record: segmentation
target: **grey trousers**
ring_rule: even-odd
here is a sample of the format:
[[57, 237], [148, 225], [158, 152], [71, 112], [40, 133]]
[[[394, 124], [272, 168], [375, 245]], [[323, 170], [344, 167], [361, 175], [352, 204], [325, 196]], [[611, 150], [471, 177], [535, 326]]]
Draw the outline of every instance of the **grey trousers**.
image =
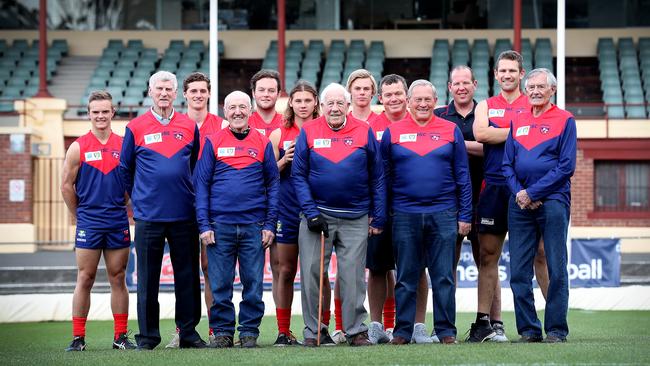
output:
[[[327, 273], [333, 248], [336, 247], [338, 274], [342, 304], [343, 331], [350, 337], [368, 330], [364, 322], [367, 317], [367, 311], [364, 305], [366, 294], [365, 269], [368, 232], [368, 219], [367, 215], [357, 219], [342, 219], [324, 215], [329, 226], [329, 238], [325, 238], [324, 280], [328, 278]], [[318, 329], [318, 311], [320, 252], [320, 234], [309, 231], [305, 217], [300, 223], [299, 236], [299, 251], [301, 282], [301, 297], [303, 317], [305, 325], [303, 333], [305, 338], [316, 338]]]

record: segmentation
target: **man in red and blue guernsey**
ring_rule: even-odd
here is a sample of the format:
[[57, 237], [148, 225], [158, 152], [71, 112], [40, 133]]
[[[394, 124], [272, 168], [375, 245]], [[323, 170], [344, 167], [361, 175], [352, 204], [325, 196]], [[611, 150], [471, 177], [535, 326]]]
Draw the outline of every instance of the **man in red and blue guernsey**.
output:
[[484, 156], [484, 174], [485, 184], [480, 193], [477, 206], [477, 220], [480, 251], [480, 263], [478, 281], [478, 303], [476, 321], [472, 323], [467, 342], [482, 342], [488, 340], [503, 342], [507, 341], [501, 317], [501, 289], [498, 274], [498, 264], [507, 231], [507, 203], [510, 194], [502, 172], [503, 148], [511, 122], [517, 114], [529, 107], [528, 100], [520, 91], [520, 82], [525, 74], [522, 56], [517, 51], [504, 51], [497, 58], [494, 69], [494, 76], [502, 89], [499, 94], [478, 103], [475, 110], [475, 118], [473, 129], [476, 140], [483, 144]]
[[78, 272], [72, 307], [73, 340], [66, 351], [85, 351], [86, 321], [90, 306], [90, 294], [96, 275], [99, 262], [103, 253], [109, 282], [111, 289], [111, 299], [114, 322], [113, 349], [134, 349], [135, 345], [129, 340], [127, 331], [129, 296], [125, 281], [125, 271], [129, 255], [130, 233], [126, 207], [126, 191], [118, 170], [122, 138], [111, 131], [111, 120], [115, 112], [110, 93], [103, 91], [94, 91], [89, 96], [88, 113], [91, 124], [91, 131], [80, 137], [70, 145], [65, 158], [61, 188], [63, 199], [71, 214], [77, 221], [75, 251]]
[[[366, 264], [368, 271], [368, 299], [371, 322], [368, 326], [369, 339], [373, 343], [385, 343], [391, 341], [395, 323], [395, 278], [394, 274], [395, 264], [392, 241], [391, 224], [389, 217], [384, 230], [380, 235], [369, 237]], [[383, 77], [379, 83], [378, 92], [379, 101], [384, 105], [384, 112], [373, 116], [368, 122], [373, 131], [378, 142], [381, 141], [384, 131], [393, 123], [400, 121], [408, 116], [407, 103], [407, 95], [408, 85], [402, 75], [390, 74]], [[415, 322], [413, 333], [411, 340], [414, 343], [433, 343], [434, 339], [427, 333], [425, 321], [429, 287], [426, 272], [422, 271], [417, 291], [417, 300]]]
[[542, 68], [533, 70], [525, 77], [525, 90], [532, 108], [522, 112], [514, 120], [506, 142], [503, 160], [503, 170], [511, 195], [509, 202], [509, 232], [511, 277], [510, 284], [513, 294], [517, 329], [522, 342], [542, 342], [542, 328], [536, 313], [532, 285], [534, 256], [539, 241], [543, 236], [549, 276], [549, 284], [546, 301], [544, 328], [547, 337], [543, 341], [549, 343], [565, 342], [569, 331], [567, 320], [569, 289], [567, 266], [567, 249], [566, 245], [571, 203], [571, 179], [576, 167], [576, 154], [577, 136], [574, 116], [552, 104], [550, 100], [556, 90], [557, 81], [550, 70]]
[[210, 309], [210, 326], [215, 337], [210, 346], [216, 348], [232, 348], [235, 329], [235, 310], [232, 301], [235, 264], [239, 262], [239, 273], [243, 288], [237, 329], [242, 348], [256, 348], [260, 325], [264, 312], [263, 292], [264, 250], [273, 243], [277, 220], [277, 199], [279, 184], [279, 174], [270, 140], [256, 130], [249, 127], [248, 122], [252, 107], [250, 97], [241, 91], [234, 91], [224, 99], [224, 110], [229, 127], [207, 137], [202, 155], [197, 167], [196, 180], [196, 211], [199, 224], [201, 242], [207, 245], [208, 271], [214, 301]]
[[301, 292], [303, 313], [305, 346], [317, 346], [316, 338], [320, 325], [318, 321], [320, 250], [321, 232], [325, 237], [325, 277], [333, 247], [336, 246], [338, 265], [338, 276], [341, 280], [341, 290], [343, 329], [351, 346], [370, 346], [365, 321], [367, 314], [364, 304], [366, 291], [365, 280], [365, 264], [368, 236], [380, 234], [385, 222], [385, 193], [381, 160], [375, 136], [368, 124], [345, 117], [351, 97], [342, 85], [333, 83], [325, 87], [321, 94], [321, 106], [324, 116], [304, 124], [296, 143], [292, 171], [295, 189], [304, 215], [299, 228], [299, 252], [301, 276]]
[[200, 319], [201, 306], [200, 302], [199, 259], [200, 246], [196, 241], [198, 233], [194, 207], [194, 192], [192, 177], [200, 146], [198, 129], [195, 122], [174, 110], [172, 104], [177, 94], [177, 81], [175, 75], [166, 71], [159, 71], [149, 78], [149, 94], [153, 101], [153, 106], [148, 112], [134, 119], [127, 125], [122, 150], [120, 167], [133, 204], [138, 277], [137, 286], [139, 334], [135, 336], [139, 349], [151, 350], [160, 343], [158, 294], [161, 268], [166, 238], [169, 245], [171, 259], [174, 271], [176, 304], [176, 323], [179, 328], [180, 348], [202, 348], [206, 346], [195, 329]]
[[[187, 116], [194, 121], [199, 129], [200, 144], [199, 159], [207, 135], [215, 133], [220, 130], [224, 120], [220, 117], [214, 114], [208, 112], [208, 103], [210, 96], [211, 86], [210, 79], [204, 74], [200, 72], [193, 72], [184, 79], [183, 84], [183, 95], [187, 102]], [[201, 245], [200, 259], [201, 267], [204, 277], [204, 297], [209, 316], [209, 309], [212, 304], [212, 295], [210, 289], [210, 283], [207, 274], [207, 255], [205, 245]], [[178, 348], [180, 339], [178, 334], [179, 328], [177, 327], [170, 342], [166, 346], [166, 348]], [[210, 342], [214, 337], [210, 328], [208, 336]]]
[[249, 126], [255, 129], [267, 138], [270, 137], [271, 133], [282, 125], [283, 119], [282, 114], [276, 111], [276, 103], [281, 91], [281, 86], [280, 75], [276, 70], [263, 69], [254, 74], [250, 82], [253, 97], [256, 109], [251, 115], [249, 119]]
[[415, 80], [408, 90], [409, 117], [388, 127], [382, 137], [381, 148], [391, 209], [393, 216], [393, 245], [396, 259], [397, 275], [395, 292], [397, 309], [397, 321], [391, 344], [401, 345], [409, 343], [413, 333], [416, 305], [416, 294], [421, 271], [428, 268], [433, 294], [434, 330], [442, 344], [456, 344], [454, 263], [456, 235], [465, 235], [470, 231], [472, 214], [471, 189], [466, 150], [461, 131], [454, 123], [436, 117], [433, 113], [437, 100], [436, 88], [427, 80]]

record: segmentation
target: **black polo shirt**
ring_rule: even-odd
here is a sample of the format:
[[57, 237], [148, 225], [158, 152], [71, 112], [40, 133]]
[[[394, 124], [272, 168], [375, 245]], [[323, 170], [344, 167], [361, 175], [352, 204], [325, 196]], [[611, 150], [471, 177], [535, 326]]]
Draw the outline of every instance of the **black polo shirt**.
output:
[[[476, 100], [473, 100], [473, 106], [472, 110], [468, 115], [464, 117], [457, 112], [453, 100], [452, 100], [449, 105], [435, 109], [434, 114], [438, 117], [445, 119], [454, 123], [459, 127], [466, 141], [476, 141], [473, 131], [473, 125], [475, 117], [474, 112], [477, 104]], [[476, 206], [481, 189], [483, 180], [483, 158], [468, 154], [469, 167], [472, 186], [473, 198], [473, 205]]]

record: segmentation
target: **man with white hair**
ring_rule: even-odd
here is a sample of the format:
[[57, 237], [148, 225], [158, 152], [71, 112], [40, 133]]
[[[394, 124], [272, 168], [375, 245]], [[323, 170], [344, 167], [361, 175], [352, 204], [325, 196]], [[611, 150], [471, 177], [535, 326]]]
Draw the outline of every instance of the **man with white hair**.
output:
[[318, 327], [325, 328], [323, 334], [327, 334], [327, 328], [322, 324], [318, 324], [318, 315], [320, 268], [320, 246], [321, 234], [325, 237], [325, 264], [323, 270], [325, 279], [333, 247], [336, 246], [341, 293], [344, 332], [351, 346], [370, 346], [365, 321], [367, 314], [364, 304], [366, 291], [365, 278], [365, 266], [368, 236], [381, 234], [385, 220], [385, 190], [383, 184], [383, 171], [377, 142], [369, 125], [346, 117], [350, 101], [350, 95], [342, 85], [333, 83], [324, 88], [321, 95], [321, 105], [324, 116], [304, 124], [296, 143], [292, 171], [296, 192], [304, 216], [300, 225], [299, 236], [302, 306], [305, 325], [304, 334], [306, 346], [317, 346]]
[[[565, 342], [569, 331], [567, 321], [569, 289], [568, 284], [566, 240], [570, 213], [571, 177], [576, 169], [576, 153], [577, 137], [575, 119], [570, 113], [555, 106], [550, 101], [556, 90], [556, 79], [549, 69], [539, 68], [528, 73], [524, 86], [531, 108], [519, 113], [513, 121], [505, 146], [503, 161], [503, 172], [511, 194], [508, 209], [511, 277], [510, 284], [514, 299], [516, 323], [521, 342], [542, 342], [550, 343]], [[542, 236], [548, 266], [549, 284], [546, 300], [544, 327], [546, 338], [542, 338], [541, 322], [536, 315], [532, 284], [534, 255], [538, 244]]]
[[210, 346], [217, 348], [232, 348], [235, 329], [235, 310], [232, 301], [235, 264], [239, 261], [239, 275], [243, 286], [242, 299], [239, 308], [238, 330], [242, 348], [256, 348], [260, 322], [264, 314], [263, 289], [264, 252], [274, 241], [277, 218], [277, 197], [279, 186], [279, 174], [271, 142], [258, 131], [249, 127], [248, 122], [251, 112], [251, 99], [242, 91], [234, 91], [224, 99], [224, 110], [229, 127], [207, 137], [197, 168], [196, 179], [196, 210], [201, 242], [207, 246], [208, 264], [208, 275], [214, 300], [210, 310], [210, 327], [215, 337]]
[[435, 87], [427, 80], [415, 80], [408, 89], [409, 116], [403, 120], [390, 125], [382, 135], [381, 151], [390, 201], [388, 206], [393, 214], [392, 237], [396, 260], [397, 276], [395, 290], [397, 317], [392, 344], [401, 345], [410, 343], [413, 332], [416, 308], [416, 294], [421, 270], [428, 268], [433, 295], [434, 330], [442, 344], [456, 344], [454, 263], [456, 238], [458, 234], [465, 235], [470, 231], [472, 214], [471, 191], [466, 149], [461, 131], [454, 123], [435, 116], [433, 112], [437, 99]]
[[134, 119], [127, 125], [121, 154], [120, 165], [124, 183], [132, 201], [135, 224], [135, 244], [137, 256], [137, 302], [139, 333], [135, 337], [140, 350], [152, 350], [160, 343], [158, 291], [165, 240], [169, 243], [171, 261], [174, 270], [176, 305], [176, 323], [179, 327], [180, 348], [202, 348], [206, 346], [195, 329], [200, 320], [201, 302], [201, 293], [199, 277], [199, 245], [196, 241], [198, 234], [194, 208], [194, 194], [192, 175], [200, 148], [199, 133], [196, 123], [184, 115], [175, 111], [172, 105], [177, 93], [177, 80], [174, 74], [166, 71], [159, 71], [150, 77], [148, 92], [154, 103], [150, 110]]

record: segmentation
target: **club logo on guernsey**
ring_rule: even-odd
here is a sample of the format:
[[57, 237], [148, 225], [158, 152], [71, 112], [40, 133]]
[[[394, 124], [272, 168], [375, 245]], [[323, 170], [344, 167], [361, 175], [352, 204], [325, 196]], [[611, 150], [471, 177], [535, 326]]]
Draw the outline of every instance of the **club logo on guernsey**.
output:
[[344, 144], [347, 146], [352, 146], [353, 142], [353, 139], [351, 138], [345, 138], [344, 140]]
[[489, 118], [496, 117], [504, 117], [505, 113], [505, 109], [489, 109], [488, 112], [488, 116]]
[[91, 152], [85, 152], [85, 159], [87, 162], [96, 161], [101, 161], [102, 159], [102, 155], [101, 151], [93, 151]]
[[440, 135], [438, 134], [432, 134], [431, 137], [432, 140], [437, 141], [440, 139]]
[[284, 141], [283, 144], [283, 149], [286, 151], [290, 148], [293, 142], [291, 141]]
[[248, 149], [248, 154], [252, 157], [257, 157], [258, 153], [257, 149], [251, 148]]
[[314, 147], [315, 149], [322, 148], [330, 148], [331, 146], [331, 139], [314, 139]]
[[518, 128], [515, 135], [516, 137], [521, 136], [526, 136], [529, 134], [530, 126], [523, 126]]
[[175, 131], [174, 136], [177, 140], [182, 140], [183, 138], [183, 134], [180, 132], [176, 132]]
[[220, 147], [219, 149], [218, 147], [217, 156], [220, 157], [231, 157], [235, 156], [235, 147]]
[[156, 133], [154, 134], [149, 134], [144, 136], [145, 144], [147, 145], [155, 143], [158, 143], [163, 141], [161, 133]]
[[550, 131], [550, 126], [544, 125], [543, 124], [540, 128], [540, 132], [543, 134], [548, 134]]
[[382, 139], [384, 131], [377, 131], [376, 134], [376, 138], [379, 142]]
[[115, 151], [114, 152], [113, 150], [112, 155], [114, 159], [119, 159], [120, 155], [119, 152]]
[[263, 135], [267, 134], [266, 133], [265, 129], [256, 129], [257, 131]]
[[417, 134], [415, 133], [411, 133], [413, 134], [400, 134], [399, 141], [400, 143], [407, 142], [416, 142], [417, 140]]

